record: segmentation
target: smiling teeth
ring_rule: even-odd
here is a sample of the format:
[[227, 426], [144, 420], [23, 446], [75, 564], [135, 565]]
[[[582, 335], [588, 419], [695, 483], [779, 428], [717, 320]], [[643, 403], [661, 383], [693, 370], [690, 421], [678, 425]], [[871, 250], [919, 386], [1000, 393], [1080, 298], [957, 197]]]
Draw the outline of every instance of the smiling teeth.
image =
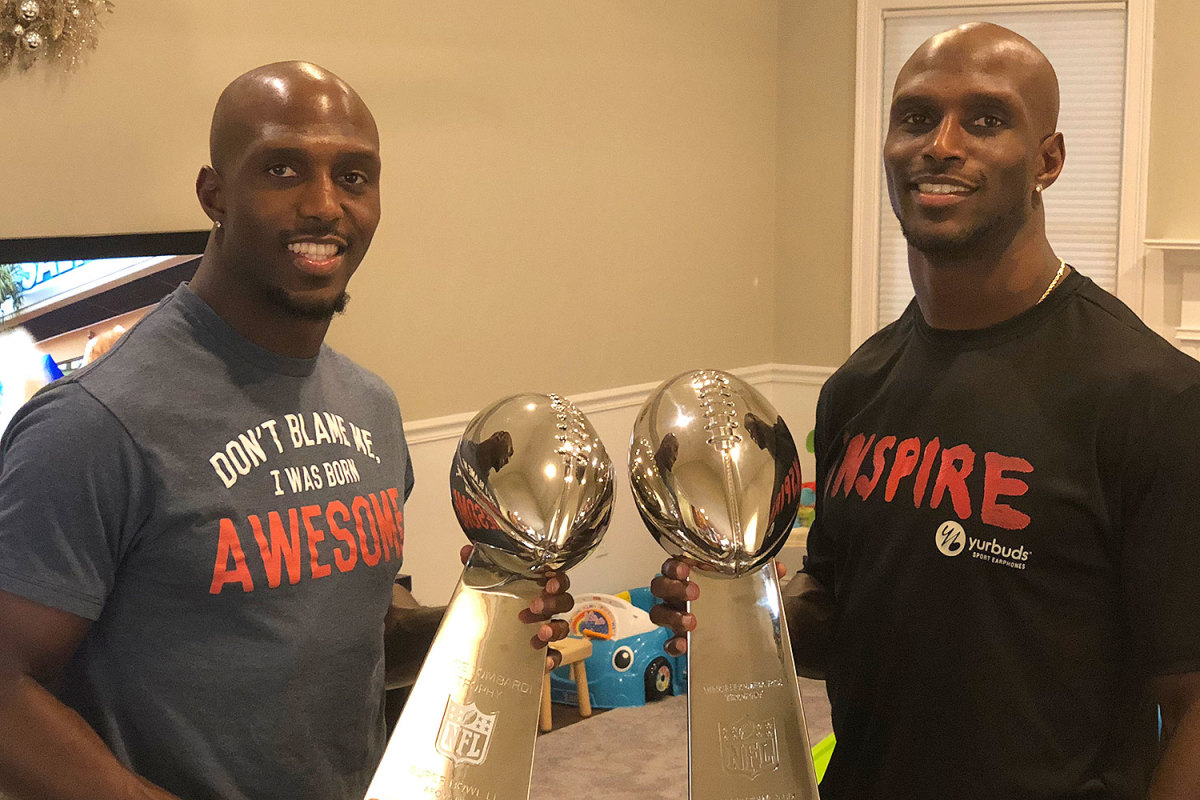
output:
[[928, 194], [965, 194], [970, 191], [965, 187], [949, 184], [919, 183], [918, 188], [921, 193]]
[[306, 257], [312, 259], [326, 259], [331, 258], [337, 254], [338, 250], [338, 246], [334, 244], [323, 244], [308, 242], [297, 242], [288, 245], [288, 249], [292, 252]]

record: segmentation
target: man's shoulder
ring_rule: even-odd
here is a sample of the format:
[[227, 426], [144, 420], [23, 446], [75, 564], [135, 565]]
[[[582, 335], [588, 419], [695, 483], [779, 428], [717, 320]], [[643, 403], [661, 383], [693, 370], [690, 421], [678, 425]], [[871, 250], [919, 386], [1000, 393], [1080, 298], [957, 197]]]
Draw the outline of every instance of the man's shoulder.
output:
[[1078, 357], [1096, 362], [1130, 383], [1147, 383], [1151, 386], [1162, 384], [1163, 389], [1180, 391], [1200, 383], [1200, 362], [1177, 347], [1151, 328], [1120, 299], [1088, 279], [1074, 294], [1085, 323], [1079, 328], [1082, 341], [1074, 342]]
[[102, 407], [91, 394], [82, 387], [77, 374], [59, 379], [39, 389], [27, 402], [24, 408], [49, 408], [79, 414], [93, 413], [94, 409]]
[[149, 311], [120, 338], [103, 357], [73, 373], [72, 378], [88, 389], [99, 390], [107, 386], [120, 387], [160, 382], [172, 373], [187, 369], [191, 353], [204, 348], [196, 342], [176, 297], [170, 295]]
[[117, 341], [103, 357], [69, 375], [65, 380], [75, 385], [109, 412], [131, 435], [140, 440], [146, 432], [161, 431], [164, 427], [196, 425], [200, 420], [223, 414], [236, 399], [241, 365], [221, 349], [220, 344], [207, 333], [173, 294], [151, 310]]
[[1127, 337], [1133, 342], [1142, 341], [1152, 347], [1159, 345], [1157, 339], [1168, 345], [1143, 322], [1140, 317], [1121, 300], [1113, 294], [1085, 276], [1079, 275], [1080, 279], [1072, 297], [1089, 316], [1089, 323], [1099, 329], [1106, 329]]
[[123, 437], [123, 426], [112, 412], [73, 377], [65, 377], [43, 387], [19, 409], [4, 432], [2, 443], [3, 449], [7, 449], [17, 437], [31, 437], [38, 442], [37, 448], [50, 448], [46, 451], [51, 453], [50, 441], [61, 441], [76, 453], [99, 442], [110, 442], [112, 437]]
[[847, 359], [825, 382], [822, 390], [837, 391], [854, 388], [864, 381], [870, 381], [889, 370], [914, 334], [913, 316], [915, 309], [915, 300], [899, 318], [878, 331], [857, 347]]

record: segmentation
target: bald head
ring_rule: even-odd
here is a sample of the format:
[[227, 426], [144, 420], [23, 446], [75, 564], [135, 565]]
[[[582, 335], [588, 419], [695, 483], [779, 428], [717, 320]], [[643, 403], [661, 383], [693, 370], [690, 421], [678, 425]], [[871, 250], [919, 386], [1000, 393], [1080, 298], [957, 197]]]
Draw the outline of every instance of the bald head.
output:
[[1059, 86], [1055, 70], [1044, 54], [1028, 40], [1007, 28], [991, 23], [968, 23], [938, 34], [925, 41], [913, 54], [901, 69], [894, 88], [894, 95], [923, 72], [941, 71], [1004, 76], [1016, 84], [1031, 115], [1031, 127], [1041, 136], [1048, 136], [1056, 131], [1059, 111]]
[[315, 64], [299, 61], [285, 61], [261, 66], [238, 77], [222, 92], [213, 115], [210, 133], [210, 158], [212, 166], [220, 173], [236, 161], [249, 145], [258, 139], [266, 126], [297, 128], [315, 124], [348, 122], [362, 128], [378, 147], [378, 132], [372, 114], [354, 89], [333, 73]]

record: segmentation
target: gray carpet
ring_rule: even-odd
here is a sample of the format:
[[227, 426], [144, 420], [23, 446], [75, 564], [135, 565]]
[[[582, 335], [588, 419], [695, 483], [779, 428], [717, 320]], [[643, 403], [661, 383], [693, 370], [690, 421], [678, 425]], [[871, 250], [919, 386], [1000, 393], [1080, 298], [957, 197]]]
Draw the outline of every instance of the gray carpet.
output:
[[[540, 736], [537, 741], [530, 799], [535, 800], [562, 800], [566, 798], [590, 798], [594, 800], [687, 800], [687, 742], [686, 697], [670, 697], [641, 707], [615, 709]], [[814, 745], [831, 732], [828, 703], [822, 682], [801, 679], [801, 689], [810, 741]]]

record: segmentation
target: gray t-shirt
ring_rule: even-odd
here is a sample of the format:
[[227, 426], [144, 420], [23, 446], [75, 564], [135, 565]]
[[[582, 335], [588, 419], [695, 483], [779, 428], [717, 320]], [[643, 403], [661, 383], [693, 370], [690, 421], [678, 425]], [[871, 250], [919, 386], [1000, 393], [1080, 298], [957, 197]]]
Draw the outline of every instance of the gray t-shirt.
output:
[[383, 624], [403, 549], [403, 505], [413, 481], [396, 398], [381, 380], [325, 346], [314, 359], [286, 359], [263, 350], [238, 335], [185, 285], [163, 301], [98, 362], [42, 390], [14, 418], [0, 443], [0, 589], [94, 621], [56, 693], [96, 730], [123, 764], [183, 798], [360, 800], [383, 751]]

